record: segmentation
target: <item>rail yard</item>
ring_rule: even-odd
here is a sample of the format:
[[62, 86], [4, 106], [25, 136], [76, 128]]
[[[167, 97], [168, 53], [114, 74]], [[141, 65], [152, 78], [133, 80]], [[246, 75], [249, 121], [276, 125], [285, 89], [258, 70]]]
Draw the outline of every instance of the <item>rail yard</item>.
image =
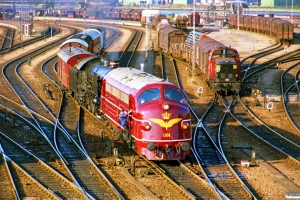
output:
[[[3, 185], [0, 190], [0, 199], [188, 199], [284, 199], [300, 193], [299, 170], [300, 163], [299, 78], [299, 55], [300, 39], [294, 37], [292, 41], [279, 41], [267, 35], [242, 30], [216, 27], [198, 27], [197, 31], [210, 37], [226, 46], [236, 49], [240, 55], [241, 79], [244, 87], [241, 91], [227, 95], [213, 91], [207, 84], [206, 77], [190, 63], [160, 51], [156, 38], [156, 29], [151, 29], [148, 39], [144, 27], [125, 22], [105, 21], [100, 22], [63, 20], [59, 21], [49, 19], [47, 26], [54, 28], [49, 35], [42, 34], [45, 29], [45, 23], [41, 20], [35, 22], [35, 30], [37, 34], [21, 38], [9, 36], [13, 42], [1, 48], [0, 64], [2, 71], [0, 77], [0, 144], [1, 156], [0, 173]], [[67, 38], [88, 28], [102, 28], [106, 29], [105, 42], [99, 63], [105, 58], [109, 61], [118, 61], [118, 66], [144, 70], [144, 76], [156, 75], [158, 81], [163, 79], [185, 91], [188, 97], [188, 105], [190, 109], [190, 123], [192, 135], [191, 150], [184, 160], [146, 159], [142, 152], [128, 145], [120, 128], [116, 128], [116, 123], [110, 123], [114, 118], [105, 112], [96, 114], [90, 107], [80, 104], [73, 95], [62, 87], [62, 82], [57, 73], [57, 55], [60, 50], [60, 46]], [[3, 20], [0, 27], [0, 35], [6, 35], [18, 22]], [[157, 157], [162, 158], [168, 151], [161, 150]], [[133, 141], [140, 139], [138, 135], [132, 135]], [[149, 48], [149, 37], [155, 46]], [[178, 129], [189, 124], [181, 123]], [[177, 152], [183, 151], [185, 147], [180, 147]], [[161, 115], [172, 111], [166, 109]], [[146, 129], [147, 124], [141, 124], [142, 128]], [[186, 105], [180, 102], [181, 109]], [[148, 123], [155, 128], [154, 122]], [[78, 81], [85, 84], [89, 81]], [[140, 117], [140, 121], [148, 121]], [[172, 129], [168, 127], [170, 135]], [[166, 117], [165, 124], [169, 123]], [[167, 103], [174, 106], [178, 104]], [[139, 109], [137, 104], [135, 112]]]

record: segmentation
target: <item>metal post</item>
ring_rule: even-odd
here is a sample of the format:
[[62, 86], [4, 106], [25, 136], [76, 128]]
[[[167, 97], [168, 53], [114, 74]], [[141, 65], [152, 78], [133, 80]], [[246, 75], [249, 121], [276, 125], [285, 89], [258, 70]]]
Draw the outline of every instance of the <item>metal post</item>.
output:
[[196, 4], [195, 0], [193, 0], [193, 42], [192, 49], [193, 53], [192, 51], [193, 54], [192, 57], [193, 55], [192, 60], [192, 76], [194, 76], [195, 72], [195, 22], [196, 24], [195, 15], [195, 4]]
[[257, 16], [258, 14], [258, 0], [257, 1]]
[[62, 31], [61, 28], [61, 0], [58, 2], [60, 3], [59, 8], [60, 8], [59, 11], [59, 16], [60, 30], [60, 35]]
[[292, 4], [291, 7], [292, 11], [291, 16], [291, 23], [293, 26], [293, 0], [292, 0]]
[[[44, 41], [45, 39], [45, 26], [46, 28], [45, 19], [45, 9], [44, 7]], [[44, 1], [44, 2], [43, 6], [46, 7], [45, 6], [45, 0]]]
[[240, 4], [239, 6], [240, 2], [238, 0], [238, 21], [237, 19], [238, 25], [238, 35], [239, 33], [239, 22], [240, 8]]
[[20, 33], [21, 47], [23, 50], [23, 38], [22, 23], [22, 19], [23, 5], [23, 0], [22, 1], [21, 7], [20, 18]]

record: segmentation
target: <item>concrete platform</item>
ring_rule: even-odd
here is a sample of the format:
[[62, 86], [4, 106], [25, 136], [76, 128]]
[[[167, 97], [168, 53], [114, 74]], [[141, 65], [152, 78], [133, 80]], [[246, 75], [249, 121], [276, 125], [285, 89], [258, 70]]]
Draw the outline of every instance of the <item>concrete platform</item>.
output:
[[263, 49], [267, 48], [277, 43], [276, 42], [276, 41], [265, 35], [260, 34], [252, 32], [245, 31], [233, 29], [221, 28], [223, 29], [213, 29], [211, 33], [208, 34], [208, 36], [222, 43], [227, 46], [230, 46], [238, 50], [241, 60], [246, 57], [257, 53]]

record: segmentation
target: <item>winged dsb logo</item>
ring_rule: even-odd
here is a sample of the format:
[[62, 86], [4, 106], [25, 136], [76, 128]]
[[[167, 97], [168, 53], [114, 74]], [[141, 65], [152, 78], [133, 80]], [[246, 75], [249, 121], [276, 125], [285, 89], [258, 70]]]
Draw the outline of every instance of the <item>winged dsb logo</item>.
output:
[[159, 125], [164, 128], [166, 128], [166, 130], [171, 127], [175, 124], [182, 120], [182, 118], [175, 118], [168, 121], [163, 121], [166, 120], [168, 120], [171, 114], [170, 114], [166, 112], [167, 113], [162, 114], [162, 115], [164, 119], [164, 120], [155, 118], [150, 118], [149, 120]]

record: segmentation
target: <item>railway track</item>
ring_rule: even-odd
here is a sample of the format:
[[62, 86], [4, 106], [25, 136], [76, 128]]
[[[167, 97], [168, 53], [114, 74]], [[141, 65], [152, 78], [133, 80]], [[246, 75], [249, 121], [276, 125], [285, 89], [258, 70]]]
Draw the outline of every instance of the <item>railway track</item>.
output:
[[[182, 167], [185, 165], [179, 164], [175, 164], [171, 165], [163, 164], [163, 169], [170, 175], [173, 180], [184, 187], [189, 187], [188, 191], [196, 197], [194, 198], [204, 198], [202, 199], [211, 198], [215, 199], [222, 198], [220, 193], [214, 187], [210, 181], [207, 175], [207, 171], [203, 168], [203, 163], [198, 163], [194, 164], [199, 166], [196, 170], [192, 168], [188, 168]], [[162, 55], [162, 71], [163, 77], [169, 81], [182, 87], [181, 81], [177, 69], [177, 61], [166, 55]], [[189, 186], [194, 184], [192, 183], [197, 181], [198, 185], [193, 188]], [[198, 172], [201, 171], [202, 178], [198, 178], [200, 177], [195, 175], [200, 173]], [[177, 174], [183, 174], [186, 176], [181, 176]], [[195, 154], [195, 152], [192, 153]], [[195, 137], [194, 140], [195, 142]], [[200, 166], [200, 170], [199, 169]]]
[[[242, 168], [242, 161], [247, 163], [247, 160], [252, 159], [245, 166], [255, 167], [261, 165], [270, 170], [276, 177], [283, 177], [277, 179], [286, 179], [284, 184], [281, 186], [287, 191], [298, 191], [299, 187], [295, 182], [290, 174], [296, 173], [295, 169], [299, 166], [299, 160], [295, 159], [295, 151], [299, 152], [298, 148], [294, 144], [288, 143], [290, 142], [265, 124], [247, 108], [243, 104], [241, 100], [237, 97], [236, 101], [230, 110], [228, 110], [229, 116], [227, 120], [223, 123], [222, 132], [222, 152], [232, 163], [233, 169], [240, 175], [242, 180], [248, 180], [243, 176], [248, 171]], [[253, 183], [249, 183], [249, 188], [253, 194], [261, 195], [261, 188], [259, 188]], [[244, 158], [246, 152], [248, 159], [236, 160], [237, 155], [232, 152], [237, 152], [238, 150], [244, 152], [244, 156], [239, 155]], [[236, 125], [232, 133], [232, 127], [229, 126], [236, 122], [242, 126], [237, 127]], [[285, 171], [286, 167], [290, 170], [289, 172]], [[238, 141], [244, 141], [240, 145]], [[248, 134], [244, 134], [246, 129]], [[273, 151], [272, 155], [268, 154]], [[241, 162], [239, 165], [235, 163]], [[276, 169], [273, 171], [270, 169]]]
[[[77, 144], [78, 142], [77, 138], [80, 138], [76, 136], [75, 137], [75, 133], [72, 133], [72, 136], [74, 137], [69, 137], [75, 139], [76, 141]], [[98, 159], [97, 158], [97, 156], [91, 156], [94, 158], [96, 158], [96, 159], [92, 159], [94, 160], [94, 162], [98, 160], [98, 161], [99, 161], [99, 157]], [[62, 140], [66, 138], [63, 138], [63, 135], [61, 135], [58, 137]], [[85, 152], [89, 152], [87, 151], [85, 151], [83, 147], [81, 147], [79, 148], [83, 150], [83, 154]], [[171, 75], [166, 76], [168, 77], [168, 80], [171, 80]], [[63, 125], [64, 122], [64, 121], [68, 121], [66, 120], [61, 120]], [[76, 126], [74, 125], [76, 121], [76, 120], [73, 122], [71, 123], [74, 123], [73, 126]], [[64, 133], [62, 133], [67, 131], [64, 131], [60, 133], [62, 134], [66, 134]], [[110, 166], [113, 170], [112, 171], [116, 169]], [[129, 60], [124, 60], [124, 62], [126, 62]], [[174, 72], [167, 72], [171, 74], [172, 73]], [[216, 139], [213, 139], [213, 141], [216, 141]], [[64, 125], [66, 127], [69, 125]], [[70, 128], [70, 130], [74, 129], [72, 128]], [[72, 132], [73, 131], [68, 131], [68, 132]], [[4, 99], [6, 99], [5, 96]], [[88, 192], [91, 193], [93, 192]], [[214, 123], [216, 123], [215, 121]], [[92, 153], [91, 155], [93, 155]], [[224, 198], [226, 198], [225, 196]], [[54, 73], [55, 75], [55, 72]], [[99, 163], [98, 164], [99, 166]]]
[[[204, 175], [204, 179], [211, 185], [215, 185], [215, 194], [219, 194], [219, 198], [250, 199], [255, 198], [255, 196], [250, 190], [243, 182], [239, 176], [231, 167], [219, 148], [220, 148], [220, 134], [218, 130], [218, 124], [222, 122], [224, 116], [220, 115], [220, 108], [216, 108], [215, 114], [213, 114], [209, 117], [209, 123], [204, 122], [204, 119], [208, 113], [214, 113], [210, 111], [215, 107], [216, 102], [214, 101], [209, 107], [206, 112], [202, 117], [202, 118], [198, 115], [192, 110], [193, 115], [198, 123], [194, 131], [194, 139], [193, 137], [194, 145], [193, 152], [198, 160], [201, 167]], [[175, 83], [181, 85], [179, 77], [177, 74], [176, 66], [173, 69], [169, 69], [163, 70], [163, 74], [167, 75], [171, 78], [168, 80], [175, 80]], [[172, 59], [163, 57], [162, 60], [166, 61], [163, 66], [174, 66], [176, 65], [176, 61]], [[228, 106], [223, 112], [226, 116], [226, 111], [230, 106], [229, 104]], [[212, 127], [216, 130], [211, 130]]]
[[38, 36], [26, 41], [22, 41], [20, 37], [20, 42], [15, 42], [14, 36], [14, 30], [12, 34], [11, 30], [10, 29], [7, 33], [7, 34], [11, 35], [7, 37], [11, 38], [11, 42], [10, 45], [7, 46], [0, 49], [0, 54], [3, 54], [8, 52], [9, 51], [15, 50], [21, 48], [23, 49], [26, 46], [39, 41], [44, 40], [44, 38], [47, 38], [55, 35], [59, 33], [60, 33], [60, 29], [57, 27], [52, 27], [52, 32], [48, 31], [49, 32], [45, 32], [45, 36], [43, 32], [41, 34], [43, 35]]
[[[299, 66], [300, 62], [297, 62], [290, 67], [282, 73], [281, 78], [281, 92], [284, 108], [291, 123], [297, 131], [299, 134], [300, 132], [300, 120], [297, 102], [299, 102], [300, 91], [299, 87], [300, 71]], [[291, 76], [295, 76], [292, 79]]]
[[6, 29], [6, 33], [4, 37], [2, 36], [1, 35], [2, 39], [2, 44], [0, 50], [1, 51], [3, 49], [7, 49], [8, 52], [9, 50], [13, 45], [14, 40], [14, 36], [15, 32], [13, 28], [7, 27]]
[[[58, 126], [54, 124], [56, 120], [52, 112], [47, 109], [45, 113], [44, 111], [45, 105], [35, 95], [32, 88], [19, 77], [15, 78], [17, 73], [13, 73], [19, 69], [8, 68], [5, 72], [7, 77], [11, 78], [11, 82], [12, 86], [23, 102], [28, 111], [31, 113], [31, 120], [33, 115], [37, 115], [36, 121], [37, 129], [40, 129], [41, 133], [47, 141], [43, 142], [48, 142], [54, 146], [55, 152], [61, 159], [63, 164], [61, 168], [56, 170], [63, 172], [63, 170], [69, 172], [69, 177], [71, 177], [72, 182], [76, 183], [77, 189], [81, 192], [81, 196], [76, 196], [75, 198], [95, 198], [120, 199], [120, 196], [116, 190], [113, 190], [112, 184], [107, 184], [108, 180], [105, 177], [97, 168], [81, 148], [77, 145], [69, 144], [72, 142], [77, 143], [70, 138], [67, 134], [63, 127], [59, 122]], [[44, 123], [40, 120], [41, 116], [53, 119], [51, 123]], [[61, 190], [57, 195], [61, 197], [72, 198], [72, 197], [64, 193]], [[46, 185], [50, 188], [55, 188], [57, 184], [53, 183], [53, 185], [47, 183]], [[22, 81], [17, 83], [13, 81], [17, 79]], [[41, 109], [38, 109], [38, 105], [42, 105]], [[61, 115], [71, 118], [70, 115]], [[21, 90], [21, 86], [27, 86]], [[56, 178], [49, 178], [50, 181]], [[54, 113], [58, 116], [59, 116], [59, 113]], [[32, 98], [28, 99], [29, 95]]]
[[[14, 175], [21, 172], [25, 178], [21, 180], [21, 183], [26, 184], [25, 180], [30, 179], [29, 184], [35, 185], [38, 188], [35, 188], [36, 196], [55, 199], [60, 197], [61, 195], [70, 198], [82, 198], [82, 191], [72, 182], [71, 182], [40, 159], [19, 145], [2, 133], [0, 134], [1, 141], [1, 146], [9, 167], [9, 170], [13, 172]], [[27, 190], [27, 191], [22, 189], [22, 184], [18, 184], [16, 193], [22, 197], [20, 198], [25, 198], [28, 194], [32, 194], [32, 192]], [[15, 179], [20, 179], [20, 177]]]

